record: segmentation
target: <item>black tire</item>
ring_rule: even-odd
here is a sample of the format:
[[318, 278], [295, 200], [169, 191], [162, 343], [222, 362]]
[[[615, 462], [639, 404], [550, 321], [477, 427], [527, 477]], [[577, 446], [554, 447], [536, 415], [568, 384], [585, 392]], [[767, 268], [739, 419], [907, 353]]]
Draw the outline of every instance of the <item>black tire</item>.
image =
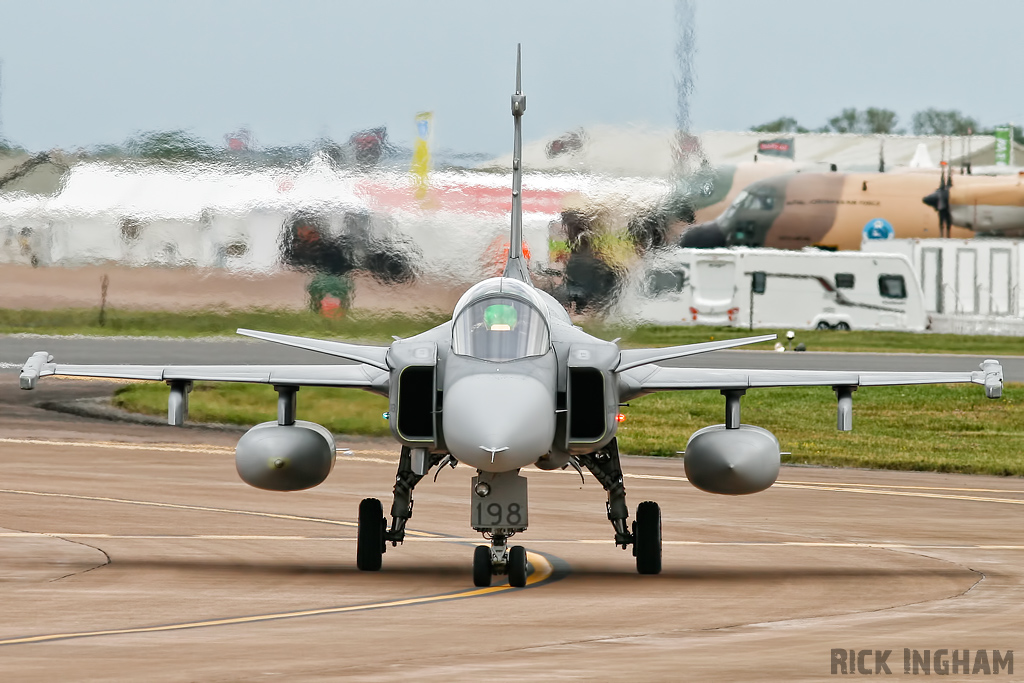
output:
[[508, 574], [510, 586], [520, 588], [525, 587], [527, 582], [528, 572], [527, 556], [525, 548], [521, 546], [514, 546], [510, 548], [508, 558]]
[[816, 330], [831, 330], [832, 326], [828, 322], [824, 321], [820, 321], [816, 326]]
[[633, 525], [634, 535], [634, 553], [636, 557], [637, 570], [639, 574], [653, 575], [660, 574], [662, 567], [662, 529], [660, 508], [656, 502], [647, 501], [640, 503], [637, 509], [636, 520]]
[[364, 571], [380, 571], [382, 564], [382, 558], [385, 548], [385, 541], [384, 534], [386, 525], [381, 502], [377, 499], [369, 498], [361, 501], [359, 508], [357, 538], [357, 569]]
[[492, 574], [491, 555], [489, 547], [484, 546], [476, 546], [473, 558], [473, 581], [475, 586], [480, 587], [487, 587], [491, 586]]
[[835, 330], [842, 331], [850, 331], [851, 329], [850, 325], [843, 321], [839, 321], [834, 327]]

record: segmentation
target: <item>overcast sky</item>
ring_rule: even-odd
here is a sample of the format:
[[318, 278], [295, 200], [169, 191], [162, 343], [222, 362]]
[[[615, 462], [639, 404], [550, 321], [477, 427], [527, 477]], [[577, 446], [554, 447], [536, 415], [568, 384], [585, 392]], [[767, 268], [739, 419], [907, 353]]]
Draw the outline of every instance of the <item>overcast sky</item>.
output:
[[[551, 0], [402, 2], [391, 0], [355, 1], [115, 0], [0, 0], [2, 80], [0, 135], [34, 150], [118, 142], [141, 130], [182, 128], [219, 145], [225, 133], [247, 125], [262, 145], [297, 143], [328, 135], [342, 141], [354, 130], [386, 124], [393, 141], [410, 144], [417, 111], [436, 112], [435, 145], [462, 151], [502, 153], [512, 144], [508, 95], [513, 90], [515, 43], [522, 41], [524, 90], [529, 97], [524, 136], [528, 141], [594, 123], [670, 126], [675, 122], [676, 8], [672, 0], [576, 1]], [[908, 126], [912, 112], [929, 106], [959, 109], [987, 125], [1024, 120], [1024, 98], [1015, 37], [1024, 23], [1024, 2], [927, 0], [828, 2], [817, 0], [696, 0], [696, 87], [691, 104], [694, 130], [740, 130], [787, 114], [814, 128], [846, 106], [892, 108]]]

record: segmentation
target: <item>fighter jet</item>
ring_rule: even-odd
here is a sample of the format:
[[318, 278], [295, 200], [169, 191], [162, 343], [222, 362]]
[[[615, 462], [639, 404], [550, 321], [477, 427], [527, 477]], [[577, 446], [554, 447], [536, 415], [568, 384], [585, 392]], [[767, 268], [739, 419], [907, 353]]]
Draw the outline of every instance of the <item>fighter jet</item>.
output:
[[256, 425], [240, 438], [236, 450], [236, 469], [246, 484], [274, 491], [297, 491], [321, 484], [335, 465], [335, 440], [324, 427], [295, 417], [300, 386], [357, 387], [389, 397], [388, 423], [401, 448], [389, 521], [378, 498], [366, 498], [359, 504], [356, 561], [359, 570], [379, 571], [386, 548], [401, 545], [413, 512], [413, 490], [431, 470], [461, 463], [477, 470], [468, 493], [472, 527], [490, 542], [474, 549], [473, 579], [476, 586], [489, 586], [495, 576], [506, 575], [510, 586], [526, 586], [529, 570], [524, 546], [509, 546], [509, 540], [529, 527], [528, 484], [522, 468], [588, 470], [607, 493], [606, 511], [616, 545], [632, 551], [640, 574], [658, 574], [662, 567], [662, 524], [660, 507], [653, 501], [640, 502], [630, 522], [616, 433], [621, 403], [655, 391], [710, 390], [724, 394], [725, 423], [704, 427], [689, 438], [681, 466], [692, 485], [713, 494], [738, 495], [760, 492], [775, 483], [780, 467], [780, 442], [768, 429], [741, 423], [740, 398], [752, 387], [831, 386], [838, 397], [838, 429], [851, 429], [853, 392], [863, 386], [964, 382], [981, 383], [990, 399], [1001, 396], [1003, 376], [999, 362], [986, 359], [976, 372], [875, 372], [708, 369], [658, 366], [659, 362], [774, 339], [774, 335], [647, 349], [625, 349], [580, 330], [553, 297], [534, 287], [522, 249], [521, 122], [527, 107], [517, 58], [516, 89], [511, 99], [514, 138], [510, 248], [503, 274], [473, 285], [455, 306], [452, 320], [414, 337], [397, 340], [388, 347], [360, 345], [247, 330], [239, 334], [338, 357], [348, 363], [331, 365], [224, 366], [56, 365], [46, 351], [35, 352], [21, 370], [21, 388], [32, 389], [42, 375], [83, 376], [165, 381], [169, 386], [168, 423], [180, 426], [187, 417], [189, 392], [195, 380], [273, 384], [278, 394], [278, 420]]

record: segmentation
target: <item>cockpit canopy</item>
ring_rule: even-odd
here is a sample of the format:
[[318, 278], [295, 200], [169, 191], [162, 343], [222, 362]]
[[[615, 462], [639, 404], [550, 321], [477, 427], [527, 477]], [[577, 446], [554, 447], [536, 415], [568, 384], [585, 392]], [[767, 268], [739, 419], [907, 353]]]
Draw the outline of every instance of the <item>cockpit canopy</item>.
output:
[[518, 298], [496, 295], [468, 304], [453, 322], [453, 353], [490, 361], [508, 361], [533, 356], [545, 355], [550, 347], [549, 329], [542, 315], [530, 304]]
[[537, 306], [527, 299], [532, 297], [521, 297], [515, 287], [508, 287], [507, 282], [494, 282], [505, 278], [495, 278], [484, 282], [493, 284], [486, 292], [473, 292], [478, 295], [467, 301], [460, 301], [453, 324], [453, 338], [452, 349], [454, 353], [488, 361], [509, 361], [528, 357], [544, 355], [550, 349], [550, 331], [545, 317]]

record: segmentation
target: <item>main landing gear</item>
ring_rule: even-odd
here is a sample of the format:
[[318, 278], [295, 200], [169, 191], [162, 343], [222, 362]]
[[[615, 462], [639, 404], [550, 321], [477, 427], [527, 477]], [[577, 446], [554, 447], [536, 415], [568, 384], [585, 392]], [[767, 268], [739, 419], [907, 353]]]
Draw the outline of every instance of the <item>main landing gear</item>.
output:
[[643, 574], [660, 574], [662, 567], [662, 529], [660, 508], [656, 502], [644, 501], [638, 506], [636, 519], [631, 527], [627, 527], [628, 509], [625, 499], [625, 492], [616, 438], [600, 451], [578, 457], [578, 462], [587, 467], [608, 493], [607, 512], [615, 532], [615, 543], [624, 549], [632, 545], [638, 573]]
[[360, 501], [357, 534], [357, 568], [363, 571], [380, 571], [383, 557], [388, 542], [395, 546], [404, 541], [406, 524], [413, 514], [413, 489], [432, 467], [442, 462], [444, 456], [428, 453], [423, 449], [413, 449], [402, 447], [394, 491], [394, 500], [391, 511], [392, 520], [389, 528], [379, 499], [370, 498]]
[[658, 504], [650, 500], [640, 503], [637, 509], [637, 518], [633, 523], [633, 554], [636, 559], [637, 572], [641, 574], [655, 575], [660, 573], [662, 568], [662, 537], [661, 514]]
[[[472, 481], [472, 527], [490, 540], [490, 546], [476, 546], [473, 558], [473, 582], [477, 587], [489, 587], [495, 575], [507, 575], [511, 587], [526, 586], [529, 571], [526, 550], [521, 546], [508, 546], [509, 537], [528, 528], [527, 480], [516, 471], [497, 473], [479, 471]], [[658, 575], [662, 569], [662, 527], [661, 512], [657, 502], [647, 501], [638, 504], [635, 521], [630, 525], [617, 443], [614, 439], [600, 451], [576, 457], [578, 463], [588, 468], [608, 493], [607, 514], [615, 533], [614, 542], [625, 550], [631, 546], [639, 574]], [[414, 486], [435, 466], [455, 463], [450, 456], [430, 454], [418, 449], [403, 448], [396, 477], [390, 527], [384, 515], [381, 501], [372, 498], [364, 499], [359, 506], [357, 546], [357, 567], [364, 571], [380, 571], [387, 543], [396, 546], [404, 540], [406, 524], [412, 515]]]
[[361, 501], [359, 508], [357, 535], [357, 569], [364, 571], [380, 571], [382, 564], [382, 557], [386, 547], [385, 535], [386, 531], [386, 521], [383, 515], [381, 502], [377, 499], [369, 498]]

